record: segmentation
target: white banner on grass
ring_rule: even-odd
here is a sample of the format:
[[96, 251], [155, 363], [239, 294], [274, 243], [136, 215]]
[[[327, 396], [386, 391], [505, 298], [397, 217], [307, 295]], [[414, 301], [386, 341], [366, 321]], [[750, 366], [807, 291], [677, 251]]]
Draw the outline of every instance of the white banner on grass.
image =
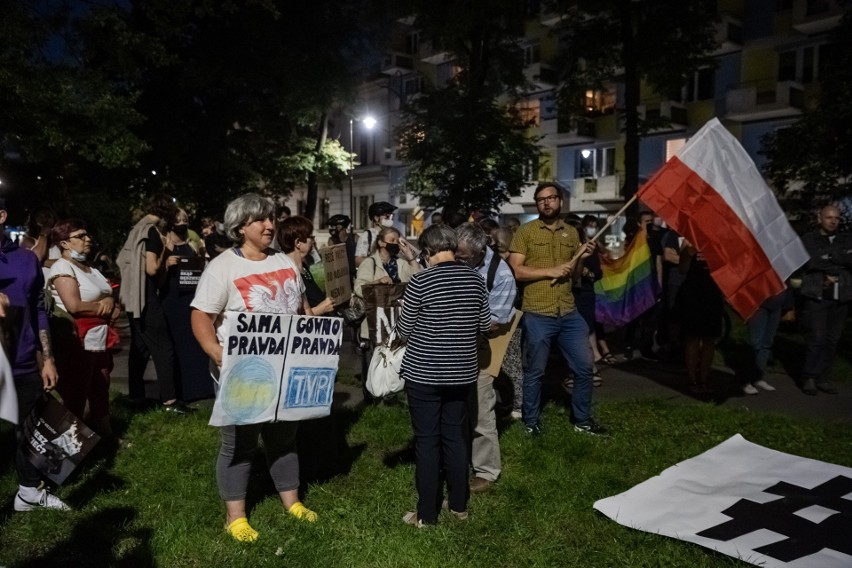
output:
[[845, 467], [783, 453], [751, 443], [738, 434], [708, 451], [674, 466], [621, 494], [597, 501], [594, 508], [622, 525], [695, 543], [759, 566], [772, 567], [809, 568], [852, 567], [852, 468]]
[[342, 338], [342, 319], [334, 318], [247, 312], [227, 312], [220, 331], [224, 338], [222, 366], [219, 378], [219, 388], [209, 424], [214, 426], [237, 425], [279, 421], [296, 421], [327, 416], [330, 412]]

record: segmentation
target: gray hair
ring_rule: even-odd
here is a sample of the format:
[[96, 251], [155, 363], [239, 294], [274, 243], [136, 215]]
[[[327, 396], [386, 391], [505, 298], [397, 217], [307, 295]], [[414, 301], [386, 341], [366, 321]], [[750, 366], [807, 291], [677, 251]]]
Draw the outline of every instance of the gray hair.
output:
[[439, 252], [446, 251], [456, 252], [457, 248], [457, 239], [455, 231], [446, 225], [432, 225], [425, 229], [418, 239], [418, 247], [431, 257]]
[[403, 238], [400, 231], [394, 227], [382, 227], [379, 231], [376, 238], [371, 242], [369, 254], [375, 253], [378, 249], [378, 244], [379, 240], [384, 241], [384, 237], [391, 233], [395, 233], [399, 239]]
[[489, 242], [489, 238], [482, 227], [475, 223], [467, 222], [455, 228], [458, 244], [466, 243], [468, 250], [476, 252], [483, 251]]
[[223, 223], [227, 237], [234, 243], [241, 244], [244, 240], [244, 236], [239, 232], [242, 227], [253, 221], [274, 218], [275, 207], [272, 201], [256, 193], [248, 193], [233, 200], [228, 204], [225, 211]]

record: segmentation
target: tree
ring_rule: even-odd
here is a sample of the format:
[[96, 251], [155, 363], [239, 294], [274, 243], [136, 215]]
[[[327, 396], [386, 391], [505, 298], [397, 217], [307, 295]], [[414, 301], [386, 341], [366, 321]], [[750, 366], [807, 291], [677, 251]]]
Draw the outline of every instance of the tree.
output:
[[[848, 6], [840, 25], [832, 33], [829, 44], [820, 48], [820, 83], [818, 93], [800, 119], [787, 128], [777, 130], [763, 138], [763, 153], [768, 157], [763, 170], [781, 197], [787, 211], [793, 216], [810, 221], [812, 209], [832, 201], [840, 201], [852, 197], [852, 88], [852, 68], [846, 63], [852, 59], [852, 7]], [[847, 225], [851, 222], [847, 211], [845, 219]]]
[[449, 209], [494, 211], [511, 197], [518, 195], [526, 183], [525, 166], [537, 163], [540, 152], [536, 140], [525, 132], [529, 125], [514, 107], [525, 84], [519, 40], [523, 38], [525, 14], [522, 3], [506, 0], [493, 1], [473, 0], [463, 2], [414, 0], [411, 7], [415, 15], [414, 25], [435, 47], [452, 53], [460, 70], [446, 85], [433, 85], [404, 109], [400, 136], [403, 159], [409, 164], [408, 178], [410, 190], [427, 206], [441, 205]]
[[583, 95], [588, 89], [600, 89], [605, 81], [617, 80], [624, 83], [624, 99], [618, 110], [622, 117], [625, 140], [623, 194], [627, 201], [637, 192], [639, 177], [639, 140], [652, 129], [663, 125], [659, 119], [648, 121], [642, 119], [638, 111], [642, 81], [660, 93], [670, 93], [681, 88], [689, 76], [700, 68], [711, 64], [710, 55], [717, 46], [715, 39], [716, 0], [683, 1], [679, 0], [560, 0], [558, 4], [564, 20], [560, 30], [565, 43], [565, 57], [561, 64], [564, 81], [559, 94], [560, 110], [566, 117], [576, 119], [584, 114]]

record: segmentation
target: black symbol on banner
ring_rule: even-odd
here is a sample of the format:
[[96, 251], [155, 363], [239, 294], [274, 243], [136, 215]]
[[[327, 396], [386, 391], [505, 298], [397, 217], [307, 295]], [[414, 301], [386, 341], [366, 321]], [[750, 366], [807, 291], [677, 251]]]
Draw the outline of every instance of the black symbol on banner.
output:
[[[838, 476], [809, 490], [783, 481], [763, 491], [784, 498], [761, 504], [744, 498], [722, 512], [733, 519], [697, 533], [698, 536], [724, 541], [728, 541], [760, 529], [765, 529], [787, 536], [784, 540], [754, 549], [757, 552], [784, 562], [790, 562], [818, 552], [823, 549], [830, 549], [852, 556], [852, 501], [842, 497], [852, 493], [852, 479], [844, 476]], [[794, 513], [813, 506], [817, 506], [837, 512], [818, 522], [811, 521]]]

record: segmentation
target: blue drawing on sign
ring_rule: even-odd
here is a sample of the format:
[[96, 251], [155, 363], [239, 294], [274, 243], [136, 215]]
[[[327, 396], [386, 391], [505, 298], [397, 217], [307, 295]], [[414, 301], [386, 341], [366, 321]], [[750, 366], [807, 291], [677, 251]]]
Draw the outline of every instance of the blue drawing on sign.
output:
[[267, 409], [274, 402], [277, 393], [276, 382], [276, 373], [272, 365], [261, 357], [244, 357], [231, 368], [228, 375], [224, 377], [222, 390], [219, 394], [224, 412], [232, 418], [236, 424], [246, 424], [251, 423]]
[[336, 368], [293, 367], [290, 371], [285, 401], [283, 407], [290, 408], [326, 407], [331, 404], [333, 395], [334, 379], [336, 372]]

